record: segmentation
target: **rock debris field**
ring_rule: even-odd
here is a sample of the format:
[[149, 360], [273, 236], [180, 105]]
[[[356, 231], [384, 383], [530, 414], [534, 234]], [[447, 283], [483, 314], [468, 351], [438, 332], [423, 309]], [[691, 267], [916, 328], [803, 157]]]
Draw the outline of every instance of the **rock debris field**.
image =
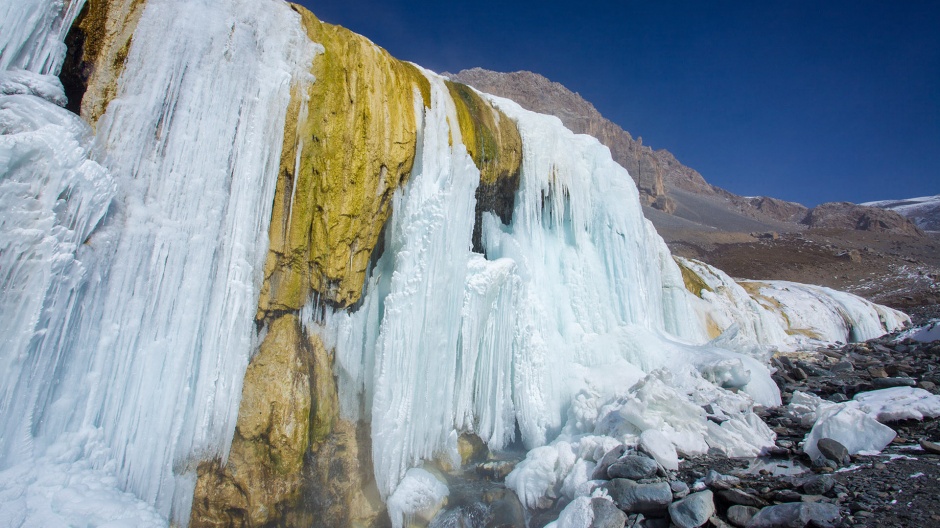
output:
[[[763, 528], [782, 527], [940, 527], [940, 420], [940, 340], [940, 322], [934, 321], [911, 340], [910, 333], [893, 334], [862, 343], [834, 345], [811, 352], [779, 354], [772, 359], [773, 377], [783, 396], [783, 406], [761, 411], [760, 416], [777, 434], [776, 446], [763, 458], [733, 459], [713, 449], [707, 456], [682, 458], [677, 471], [666, 470], [657, 460], [655, 449], [644, 446], [614, 448], [598, 463], [592, 476], [593, 495], [566, 502], [563, 498], [528, 516], [528, 527], [572, 528], [669, 527]], [[517, 507], [514, 515], [498, 514], [496, 506], [488, 512], [484, 506], [474, 516], [473, 526], [518, 526], [522, 521]], [[492, 474], [493, 461], [479, 464], [476, 472], [495, 487], [508, 470]], [[456, 515], [437, 518], [430, 526], [464, 526]], [[507, 494], [498, 494], [502, 503]]]

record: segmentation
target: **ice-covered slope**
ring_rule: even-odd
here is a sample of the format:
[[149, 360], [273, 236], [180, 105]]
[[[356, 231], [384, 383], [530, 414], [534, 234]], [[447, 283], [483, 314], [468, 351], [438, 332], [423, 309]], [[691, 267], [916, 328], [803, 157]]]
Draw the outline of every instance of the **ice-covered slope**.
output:
[[[779, 404], [779, 394], [753, 347], [786, 346], [777, 326], [755, 311], [753, 300], [737, 291], [717, 310], [689, 292], [681, 269], [640, 209], [639, 195], [628, 174], [593, 137], [572, 134], [555, 118], [528, 112], [509, 101], [482, 95], [391, 57], [370, 42], [275, 0], [144, 1], [129, 44], [113, 67], [122, 73], [92, 96], [107, 107], [102, 116], [65, 112], [63, 91], [52, 74], [62, 62], [65, 22], [83, 8], [81, 2], [3, 0], [0, 33], [11, 42], [0, 53], [0, 287], [0, 521], [19, 526], [122, 523], [140, 526], [190, 522], [203, 527], [239, 517], [249, 525], [343, 523], [377, 514], [370, 490], [394, 497], [408, 470], [427, 461], [455, 457], [457, 434], [472, 431], [498, 450], [519, 434], [528, 448], [552, 449], [581, 470], [610, 441], [661, 440], [662, 447], [695, 454], [717, 446], [730, 453], [756, 454], [772, 437], [751, 407]], [[711, 340], [706, 322], [748, 320], [753, 322], [743, 339]], [[853, 327], [867, 328], [880, 313], [860, 309], [844, 313]], [[704, 405], [727, 418], [721, 426], [707, 420]], [[403, 517], [409, 502], [400, 492], [393, 503]], [[519, 484], [524, 497], [538, 493]]]
[[899, 200], [887, 200], [864, 203], [863, 205], [892, 210], [908, 218], [912, 221], [920, 228], [926, 231], [940, 231], [940, 195], [936, 195]]

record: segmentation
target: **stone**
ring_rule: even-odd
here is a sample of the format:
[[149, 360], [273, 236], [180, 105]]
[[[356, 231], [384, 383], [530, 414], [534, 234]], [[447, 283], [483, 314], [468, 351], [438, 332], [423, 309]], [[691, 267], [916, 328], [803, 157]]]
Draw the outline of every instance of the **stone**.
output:
[[843, 360], [833, 365], [830, 369], [834, 374], [839, 373], [846, 372], [850, 372], [854, 371], [854, 367], [851, 362]]
[[608, 480], [607, 472], [608, 468], [627, 452], [627, 447], [621, 444], [606, 453], [597, 464], [591, 478], [593, 480]]
[[834, 528], [841, 521], [841, 513], [838, 506], [826, 503], [788, 503], [779, 505], [770, 506], [762, 509], [746, 524], [746, 528], [803, 528], [810, 525], [822, 528]]
[[673, 523], [680, 528], [696, 528], [705, 524], [708, 520], [715, 512], [715, 508], [713, 494], [710, 490], [703, 491], [691, 494], [684, 498], [669, 505], [668, 509], [669, 515]]
[[655, 460], [644, 456], [632, 455], [628, 455], [621, 458], [607, 469], [607, 474], [609, 478], [625, 478], [635, 480], [639, 480], [649, 478], [654, 476], [658, 469], [658, 465]]
[[709, 470], [703, 480], [705, 485], [715, 490], [726, 490], [731, 488], [740, 484], [740, 479], [734, 476], [721, 474], [714, 470]]
[[810, 495], [822, 495], [831, 490], [835, 482], [833, 477], [830, 475], [819, 475], [817, 476], [809, 477], [802, 485], [804, 492]]
[[589, 528], [623, 528], [628, 516], [614, 504], [611, 500], [604, 498], [591, 498], [591, 506], [594, 514], [592, 522]]
[[800, 502], [802, 498], [801, 494], [793, 490], [787, 490], [781, 490], [774, 492], [771, 497], [773, 501], [786, 503], [791, 502]]
[[940, 444], [935, 443], [927, 440], [921, 440], [919, 443], [920, 445], [927, 453], [940, 455]]
[[817, 448], [822, 455], [827, 459], [841, 465], [849, 462], [849, 453], [846, 447], [839, 442], [830, 438], [821, 438], [817, 444]]
[[756, 507], [760, 508], [769, 505], [766, 501], [761, 498], [745, 492], [741, 490], [732, 488], [727, 490], [718, 491], [717, 494], [722, 500], [733, 505], [739, 505]]
[[908, 377], [885, 377], [883, 378], [872, 378], [872, 384], [874, 388], [879, 389], [895, 387], [916, 387], [917, 381]]
[[685, 482], [681, 481], [673, 481], [669, 483], [671, 489], [673, 493], [673, 498], [676, 500], [686, 497], [690, 492], [690, 488]]
[[603, 484], [599, 487], [607, 490], [608, 494], [620, 509], [628, 513], [639, 513], [652, 516], [660, 516], [666, 512], [673, 499], [672, 491], [668, 483], [663, 482], [639, 484], [631, 480], [617, 478]]
[[737, 505], [732, 505], [727, 512], [727, 520], [733, 525], [740, 528], [744, 528], [750, 520], [752, 518], [758, 513], [759, 509], [751, 506]]

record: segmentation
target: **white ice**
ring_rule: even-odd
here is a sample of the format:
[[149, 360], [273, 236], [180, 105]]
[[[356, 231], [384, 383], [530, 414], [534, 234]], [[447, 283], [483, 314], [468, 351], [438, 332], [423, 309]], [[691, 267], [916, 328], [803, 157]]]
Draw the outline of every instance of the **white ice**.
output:
[[940, 397], [922, 389], [907, 387], [896, 387], [860, 393], [851, 401], [840, 403], [829, 402], [812, 394], [795, 391], [787, 410], [789, 416], [812, 428], [804, 440], [804, 451], [814, 459], [820, 456], [816, 444], [820, 438], [833, 438], [847, 447], [850, 453], [877, 453], [884, 449], [896, 436], [893, 430], [881, 423], [912, 419], [921, 419], [940, 416]]
[[[2, 228], [5, 289], [0, 300], [3, 330], [0, 470], [34, 459], [39, 469], [49, 450], [67, 435], [93, 427], [110, 454], [88, 462], [92, 470], [105, 470], [114, 489], [132, 493], [181, 526], [188, 522], [197, 461], [225, 457], [233, 433], [244, 371], [256, 340], [253, 324], [291, 84], [311, 81], [308, 71], [317, 48], [301, 28], [298, 15], [282, 2], [237, 0], [149, 0], [140, 19], [114, 99], [99, 122], [94, 143], [81, 120], [41, 98], [63, 102], [52, 81], [15, 68], [55, 74], [64, 52], [63, 39], [69, 13], [82, 5], [54, 0], [17, 0], [0, 2], [2, 93], [3, 128], [0, 145], [2, 199]], [[29, 520], [44, 511], [43, 475], [37, 475], [17, 500], [4, 501], [4, 510], [24, 506]]]
[[447, 486], [431, 473], [421, 468], [413, 468], [408, 470], [393, 494], [387, 498], [388, 513], [394, 528], [400, 528], [413, 525], [412, 521], [419, 516], [429, 521], [434, 514], [443, 504], [449, 493]]

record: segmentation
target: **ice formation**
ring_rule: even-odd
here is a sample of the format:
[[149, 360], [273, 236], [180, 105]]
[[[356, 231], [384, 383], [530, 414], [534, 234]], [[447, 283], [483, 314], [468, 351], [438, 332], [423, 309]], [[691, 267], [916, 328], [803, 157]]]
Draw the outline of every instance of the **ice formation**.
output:
[[706, 325], [712, 325], [729, 334], [715, 341], [739, 350], [748, 350], [761, 360], [769, 350], [796, 350], [821, 342], [853, 342], [871, 339], [902, 328], [911, 322], [906, 314], [871, 302], [855, 295], [823, 287], [784, 281], [736, 281], [717, 268], [691, 259], [678, 258], [679, 265], [695, 274], [702, 290], [695, 292], [699, 298], [693, 301]]
[[[103, 480], [155, 506], [160, 515], [187, 519], [198, 460], [224, 456], [233, 433], [241, 382], [255, 336], [253, 325], [273, 193], [291, 84], [303, 80], [315, 51], [289, 7], [279, 2], [215, 1], [196, 3], [168, 0], [148, 2], [128, 54], [119, 92], [100, 122], [94, 144], [88, 127], [76, 116], [50, 103], [64, 101], [57, 79], [38, 75], [55, 71], [65, 54], [63, 1], [3, 2], [0, 33], [9, 43], [3, 50], [0, 153], [3, 186], [0, 229], [4, 294], [0, 301], [3, 342], [0, 412], [0, 469], [28, 459], [46, 460], [64, 436], [93, 428], [111, 454], [87, 466]], [[70, 2], [69, 12], [80, 10], [82, 2]], [[15, 516], [4, 503], [0, 514]]]
[[[320, 48], [309, 40], [290, 6], [274, 0], [148, 0], [139, 20], [113, 100], [93, 131], [76, 116], [60, 108], [66, 99], [55, 76], [66, 52], [61, 39], [83, 2], [8, 0], [0, 3], [0, 337], [0, 521], [37, 526], [121, 522], [144, 526], [187, 521], [198, 462], [226, 456], [233, 434], [245, 367], [259, 339], [254, 325], [274, 190], [292, 87], [314, 81], [307, 73]], [[396, 523], [443, 499], [447, 489], [416, 466], [439, 457], [454, 459], [457, 433], [474, 432], [496, 451], [518, 438], [532, 451], [506, 481], [529, 506], [561, 494], [570, 499], [591, 494], [595, 463], [617, 445], [643, 445], [670, 468], [683, 456], [719, 448], [730, 454], [754, 455], [773, 442], [773, 434], [752, 410], [781, 403], [763, 359], [771, 347], [786, 347], [796, 326], [822, 319], [821, 340], [864, 339], [900, 325], [902, 316], [830, 290], [779, 283], [760, 283], [758, 300], [719, 271], [686, 261], [715, 293], [698, 297], [687, 292], [682, 272], [641, 210], [633, 180], [593, 137], [572, 134], [555, 118], [527, 112], [511, 101], [484, 96], [518, 126], [523, 140], [523, 165], [511, 223], [485, 212], [482, 227], [485, 256], [470, 251], [480, 173], [462, 142], [455, 105], [442, 78], [424, 71], [430, 82], [430, 108], [414, 93], [419, 135], [412, 175], [394, 197], [382, 255], [371, 270], [362, 302], [351, 311], [323, 307], [315, 294], [302, 312], [306, 327], [334, 349], [342, 415], [370, 423], [376, 482]], [[709, 321], [725, 333], [710, 342]], [[59, 488], [49, 484], [64, 474], [70, 485]]]
[[845, 445], [850, 454], [876, 452], [883, 450], [896, 436], [894, 430], [882, 423], [940, 416], [940, 397], [922, 389], [907, 387], [895, 387], [859, 393], [852, 400], [841, 403], [828, 402], [812, 394], [795, 391], [787, 409], [788, 414], [807, 427], [813, 427], [804, 440], [803, 450], [814, 460], [821, 455], [815, 444], [822, 438], [831, 438]]

